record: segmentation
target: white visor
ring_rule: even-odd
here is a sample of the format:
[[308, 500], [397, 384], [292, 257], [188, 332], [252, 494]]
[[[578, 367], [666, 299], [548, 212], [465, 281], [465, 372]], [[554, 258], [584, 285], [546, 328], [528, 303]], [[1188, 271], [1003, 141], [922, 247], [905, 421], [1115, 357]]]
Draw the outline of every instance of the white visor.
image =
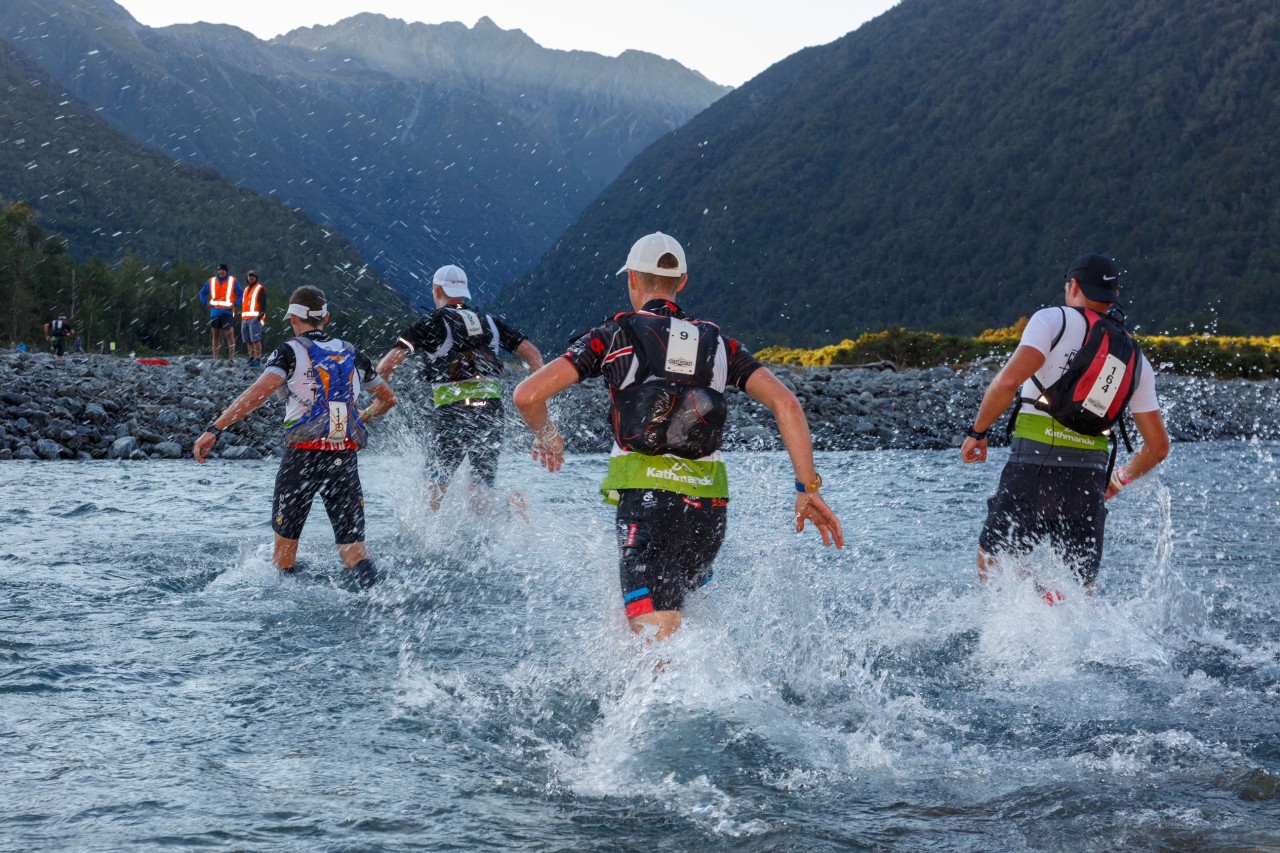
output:
[[321, 319], [328, 315], [327, 303], [318, 310], [312, 309], [297, 303], [290, 303], [286, 313], [306, 320]]

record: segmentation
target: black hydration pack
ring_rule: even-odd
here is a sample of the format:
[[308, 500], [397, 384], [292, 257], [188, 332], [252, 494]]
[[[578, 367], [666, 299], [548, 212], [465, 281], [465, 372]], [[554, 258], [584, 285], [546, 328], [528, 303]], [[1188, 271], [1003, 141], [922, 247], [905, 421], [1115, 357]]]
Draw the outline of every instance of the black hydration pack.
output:
[[658, 315], [629, 313], [617, 315], [614, 319], [630, 339], [637, 371], [633, 383], [612, 393], [612, 424], [616, 441], [624, 449], [649, 455], [671, 454], [692, 460], [716, 452], [722, 445], [728, 405], [723, 394], [712, 386], [716, 358], [720, 350], [720, 333], [714, 324]]
[[433, 383], [454, 382], [502, 376], [502, 362], [494, 348], [494, 336], [488, 315], [467, 306], [449, 306], [435, 311], [447, 328], [452, 342], [450, 350], [439, 359], [424, 359], [422, 367], [424, 378]]

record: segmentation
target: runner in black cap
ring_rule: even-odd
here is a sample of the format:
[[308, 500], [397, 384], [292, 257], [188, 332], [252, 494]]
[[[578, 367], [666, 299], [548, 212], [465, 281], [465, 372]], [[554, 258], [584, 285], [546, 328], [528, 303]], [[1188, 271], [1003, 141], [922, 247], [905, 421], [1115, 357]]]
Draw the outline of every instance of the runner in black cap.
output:
[[[1077, 258], [1065, 275], [1065, 306], [1041, 309], [1030, 318], [1015, 352], [987, 389], [961, 450], [964, 463], [987, 461], [987, 434], [1016, 399], [1020, 399], [1009, 457], [979, 539], [978, 574], [984, 582], [1001, 557], [1024, 554], [1047, 539], [1091, 594], [1100, 564], [1107, 508], [1104, 503], [1166, 458], [1170, 443], [1158, 405], [1153, 368], [1117, 319], [1111, 316], [1120, 305], [1121, 272], [1111, 259], [1092, 252]], [[1109, 423], [1117, 423], [1127, 404], [1144, 443], [1124, 466], [1116, 467], [1109, 473]], [[1062, 598], [1058, 591], [1043, 591], [1051, 604]]]

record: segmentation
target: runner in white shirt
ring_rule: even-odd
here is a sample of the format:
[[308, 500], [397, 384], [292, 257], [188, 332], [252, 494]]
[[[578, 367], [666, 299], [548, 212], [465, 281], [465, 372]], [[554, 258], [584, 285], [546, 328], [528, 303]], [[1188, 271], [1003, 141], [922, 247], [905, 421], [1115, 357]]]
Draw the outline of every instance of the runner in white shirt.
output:
[[[1079, 308], [1106, 314], [1119, 300], [1121, 272], [1109, 258], [1091, 252], [1075, 260], [1065, 278], [1065, 308], [1044, 308], [1032, 316], [1013, 355], [987, 389], [977, 415], [961, 449], [964, 463], [987, 461], [987, 434], [1017, 397], [1022, 398], [1008, 460], [995, 495], [988, 502], [988, 516], [979, 540], [978, 577], [984, 582], [1001, 555], [1023, 555], [1040, 542], [1047, 540], [1071, 567], [1087, 591], [1092, 594], [1101, 559], [1108, 500], [1159, 464], [1168, 455], [1169, 439], [1159, 408], [1153, 366], [1141, 355], [1137, 382], [1128, 406], [1142, 439], [1142, 445], [1125, 465], [1116, 467], [1108, 480], [1108, 437], [1086, 435], [1070, 429], [1027, 402], [1041, 396], [1032, 375], [1046, 388], [1063, 375], [1072, 356], [1084, 342], [1088, 323]], [[1057, 592], [1046, 592], [1050, 604], [1062, 598]]]

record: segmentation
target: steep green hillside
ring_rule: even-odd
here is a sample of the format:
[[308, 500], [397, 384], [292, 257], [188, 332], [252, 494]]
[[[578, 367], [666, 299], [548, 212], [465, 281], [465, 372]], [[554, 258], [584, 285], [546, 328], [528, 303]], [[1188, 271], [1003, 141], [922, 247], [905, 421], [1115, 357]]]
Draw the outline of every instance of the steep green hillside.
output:
[[166, 292], [151, 299], [171, 314], [173, 330], [165, 332], [160, 317], [148, 336], [159, 344], [171, 333], [179, 343], [185, 325], [201, 312], [193, 305], [202, 280], [213, 272], [210, 265], [226, 261], [238, 275], [255, 266], [280, 303], [281, 292], [306, 282], [321, 286], [354, 315], [401, 316], [405, 304], [377, 274], [367, 269], [358, 251], [335, 229], [318, 226], [300, 211], [236, 186], [212, 171], [179, 164], [133, 142], [109, 126], [10, 43], [0, 40], [0, 201], [26, 203], [29, 214], [5, 205], [11, 229], [27, 233], [38, 217], [39, 230], [57, 232], [34, 242], [50, 250], [52, 236], [64, 237], [47, 262], [59, 270], [52, 283], [36, 285], [19, 263], [10, 258], [0, 276], [0, 305], [13, 312], [7, 332], [14, 337], [27, 337], [53, 312], [69, 309], [70, 268], [56, 258], [68, 252], [76, 261], [98, 256], [111, 264], [127, 256], [165, 265], [183, 262], [190, 276], [186, 281], [166, 279]]
[[657, 228], [677, 236], [690, 252], [691, 280], [685, 303], [753, 342], [825, 344], [862, 330], [898, 327], [969, 333], [1011, 322], [1037, 305], [1058, 299], [1065, 266], [1080, 251], [1107, 251], [1126, 269], [1130, 315], [1148, 332], [1214, 324], [1223, 333], [1268, 333], [1280, 327], [1280, 26], [1276, 4], [1262, 0], [904, 0], [898, 6], [835, 43], [795, 54], [729, 95], [637, 157], [560, 239], [535, 272], [507, 290], [508, 312], [550, 336], [562, 334], [624, 305], [620, 281], [612, 278], [633, 239]]

